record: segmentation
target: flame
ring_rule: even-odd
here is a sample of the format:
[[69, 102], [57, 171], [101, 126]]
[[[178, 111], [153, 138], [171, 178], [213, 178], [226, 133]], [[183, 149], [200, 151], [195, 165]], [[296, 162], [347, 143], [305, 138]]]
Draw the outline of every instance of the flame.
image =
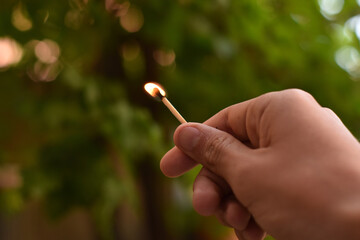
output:
[[161, 93], [159, 94], [163, 96], [163, 98], [166, 94], [166, 93], [161, 86], [155, 83], [153, 83], [149, 82], [151, 83], [146, 83], [144, 86], [144, 88], [151, 96], [156, 97], [157, 97], [157, 93]]

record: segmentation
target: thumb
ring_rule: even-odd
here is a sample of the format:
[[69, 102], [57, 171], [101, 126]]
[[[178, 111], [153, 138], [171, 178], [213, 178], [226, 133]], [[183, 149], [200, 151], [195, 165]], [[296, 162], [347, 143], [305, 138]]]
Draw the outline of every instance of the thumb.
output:
[[175, 132], [174, 137], [174, 141], [176, 146], [195, 161], [201, 164], [216, 174], [223, 177], [225, 180], [232, 176], [233, 169], [238, 169], [238, 165], [241, 164], [241, 159], [246, 159], [249, 157], [251, 149], [246, 146], [237, 139], [228, 133], [206, 125], [197, 123], [187, 123], [179, 126]]

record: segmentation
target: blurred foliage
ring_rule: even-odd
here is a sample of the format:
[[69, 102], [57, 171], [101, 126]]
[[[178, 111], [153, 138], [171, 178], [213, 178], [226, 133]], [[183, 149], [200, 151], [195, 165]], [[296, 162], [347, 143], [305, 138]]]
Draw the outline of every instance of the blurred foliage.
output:
[[[148, 81], [160, 82], [167, 90], [170, 99], [187, 120], [201, 122], [225, 107], [267, 92], [296, 87], [310, 92], [322, 105], [332, 108], [343, 120], [356, 137], [360, 137], [360, 60], [356, 17], [359, 7], [355, 1], [319, 1], [321, 10], [317, 1], [271, 0], [189, 0], [167, 1], [76, 0], [60, 1], [26, 0], [2, 0], [0, 10], [0, 122], [0, 164], [20, 166], [23, 181], [20, 186], [0, 192], [0, 209], [8, 213], [20, 210], [23, 204], [32, 200], [42, 201], [50, 216], [58, 218], [80, 206], [91, 212], [100, 239], [121, 239], [115, 217], [124, 207], [132, 209], [139, 218], [134, 236], [143, 239], [185, 239], [215, 239], [225, 234], [213, 219], [203, 219], [194, 213], [191, 206], [191, 186], [196, 170], [176, 180], [169, 180], [162, 176], [158, 168], [159, 159], [172, 144], [171, 136], [178, 123], [162, 105], [150, 99], [143, 91], [143, 84]], [[340, 10], [334, 13], [324, 8], [333, 2], [340, 6]], [[9, 44], [9, 40], [16, 41], [18, 45]], [[21, 62], [15, 61], [20, 54]], [[14, 63], [8, 61], [13, 56]]]

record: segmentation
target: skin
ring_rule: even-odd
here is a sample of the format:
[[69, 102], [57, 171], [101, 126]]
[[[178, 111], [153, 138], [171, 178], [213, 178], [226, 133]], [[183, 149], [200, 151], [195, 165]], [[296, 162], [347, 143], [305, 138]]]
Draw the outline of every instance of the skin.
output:
[[182, 175], [199, 163], [203, 166], [194, 183], [193, 203], [195, 211], [204, 216], [214, 215], [225, 225], [234, 228], [239, 239], [254, 240], [263, 239], [266, 232], [279, 240], [344, 240], [360, 239], [360, 147], [359, 143], [331, 110], [320, 106], [311, 95], [300, 90], [293, 90], [269, 93], [248, 101], [231, 106], [219, 112], [204, 123], [189, 123], [180, 125], [174, 133], [175, 147], [164, 156], [160, 165], [162, 171], [166, 176], [175, 177]]

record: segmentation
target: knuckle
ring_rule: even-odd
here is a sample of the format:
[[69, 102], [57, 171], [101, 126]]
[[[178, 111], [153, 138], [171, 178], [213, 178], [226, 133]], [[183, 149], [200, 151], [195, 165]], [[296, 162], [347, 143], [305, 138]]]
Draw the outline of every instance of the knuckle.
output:
[[270, 92], [263, 95], [262, 96], [262, 100], [266, 102], [266, 101], [276, 103], [281, 103], [288, 102], [286, 103], [300, 102], [312, 100], [315, 101], [314, 97], [310, 94], [307, 92], [303, 90], [294, 88], [295, 89], [287, 89], [282, 91], [276, 92]]
[[311, 94], [308, 93], [300, 89], [288, 89], [280, 92], [278, 92], [274, 95], [273, 96], [271, 103], [276, 106], [281, 107], [296, 108], [305, 104], [311, 103], [315, 103], [316, 101]]
[[289, 100], [296, 101], [302, 101], [306, 100], [313, 99], [312, 95], [311, 95], [307, 92], [303, 90], [299, 89], [289, 89], [282, 92], [284, 93], [284, 97]]
[[328, 115], [334, 119], [335, 119], [339, 122], [341, 122], [341, 120], [333, 110], [329, 108], [325, 107], [323, 107], [323, 109]]
[[336, 115], [334, 111], [331, 109], [327, 107], [323, 107], [324, 111], [325, 111], [332, 115]]

